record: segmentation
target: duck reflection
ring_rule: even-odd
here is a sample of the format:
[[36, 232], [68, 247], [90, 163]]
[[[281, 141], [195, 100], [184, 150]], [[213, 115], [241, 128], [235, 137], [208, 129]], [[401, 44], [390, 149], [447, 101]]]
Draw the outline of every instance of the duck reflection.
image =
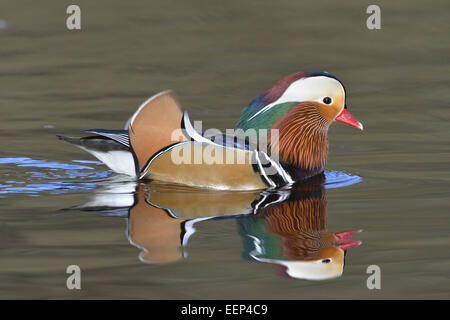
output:
[[149, 263], [170, 263], [187, 257], [186, 248], [190, 237], [195, 233], [195, 224], [206, 220], [222, 218], [237, 218], [241, 215], [252, 214], [255, 210], [252, 204], [257, 203], [261, 195], [257, 192], [218, 192], [186, 188], [177, 189], [172, 187], [157, 185], [156, 186], [141, 184], [135, 195], [135, 204], [130, 208], [128, 218], [128, 238], [131, 244], [141, 249], [140, 260]]
[[288, 199], [280, 203], [259, 210], [258, 215], [246, 217], [238, 221], [239, 231], [244, 239], [244, 255], [246, 259], [278, 265], [281, 275], [297, 278], [315, 280], [321, 280], [339, 277], [343, 272], [345, 254], [347, 250], [360, 244], [360, 242], [349, 238], [352, 234], [359, 232], [359, 230], [345, 232], [331, 233], [327, 231], [327, 202], [323, 187], [319, 184], [311, 184], [292, 191]]
[[[187, 258], [186, 248], [190, 238], [196, 231], [195, 225], [206, 220], [235, 219], [239, 233], [243, 240], [243, 257], [248, 260], [277, 265], [282, 275], [294, 278], [317, 280], [339, 277], [343, 272], [345, 254], [347, 250], [361, 243], [349, 237], [360, 230], [332, 233], [327, 231], [327, 203], [323, 176], [319, 176], [293, 189], [258, 192], [221, 192], [169, 186], [157, 184], [144, 184], [136, 185], [137, 190], [126, 199], [127, 204], [133, 202], [131, 206], [126, 205], [120, 208], [123, 216], [125, 208], [128, 225], [127, 234], [129, 242], [140, 249], [139, 259], [146, 263], [171, 263]], [[105, 205], [95, 200], [78, 209], [86, 209], [90, 206], [112, 214], [111, 209], [105, 210]], [[108, 204], [108, 198], [103, 194], [98, 199]], [[117, 200], [117, 192], [112, 195]]]

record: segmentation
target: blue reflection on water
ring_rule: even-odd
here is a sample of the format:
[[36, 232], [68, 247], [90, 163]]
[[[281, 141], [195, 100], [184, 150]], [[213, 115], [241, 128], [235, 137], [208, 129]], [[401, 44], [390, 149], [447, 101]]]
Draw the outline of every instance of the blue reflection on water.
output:
[[[72, 170], [89, 169], [93, 169], [92, 167], [77, 165], [67, 164], [55, 162], [50, 162], [43, 160], [35, 160], [30, 158], [24, 157], [19, 158], [0, 158], [0, 164], [15, 164], [20, 167], [39, 167], [53, 169], [63, 169]], [[73, 162], [81, 162], [76, 160]]]
[[323, 184], [326, 189], [338, 188], [352, 185], [358, 183], [362, 181], [361, 177], [355, 175], [351, 175], [343, 172], [337, 171], [325, 171], [325, 175], [326, 179], [324, 184]]
[[[27, 157], [11, 157], [9, 158], [0, 158], [0, 164], [7, 165], [15, 165], [15, 167], [36, 168], [42, 171], [37, 170], [22, 172], [18, 172], [17, 168], [0, 167], [3, 172], [0, 172], [0, 176], [8, 177], [6, 181], [0, 181], [0, 194], [19, 194], [38, 195], [42, 192], [50, 192], [54, 194], [65, 193], [71, 191], [89, 190], [94, 188], [104, 179], [111, 175], [112, 171], [97, 171], [105, 166], [100, 161], [80, 160], [72, 160], [73, 164], [54, 162], [43, 160], [37, 160]], [[338, 188], [355, 184], [362, 181], [361, 177], [338, 171], [325, 171], [326, 180], [323, 186], [327, 189]], [[6, 173], [2, 173], [6, 170], [11, 169]]]
[[[26, 157], [12, 157], [10, 158], [0, 158], [0, 164], [11, 165], [15, 165], [15, 167], [34, 168], [39, 169], [43, 171], [35, 171], [18, 172], [17, 168], [11, 170], [3, 175], [9, 177], [13, 175], [15, 180], [9, 179], [0, 185], [0, 194], [23, 194], [36, 195], [42, 192], [61, 193], [77, 190], [88, 190], [94, 188], [98, 179], [104, 178], [108, 177], [111, 173], [110, 171], [97, 171], [94, 167], [85, 165], [54, 162], [43, 160], [37, 160]], [[96, 165], [102, 165], [102, 163], [97, 161], [74, 160], [71, 162], [78, 163]], [[18, 181], [18, 178], [24, 176], [24, 181]], [[3, 171], [9, 167], [2, 167]], [[83, 179], [81, 182], [75, 179]]]

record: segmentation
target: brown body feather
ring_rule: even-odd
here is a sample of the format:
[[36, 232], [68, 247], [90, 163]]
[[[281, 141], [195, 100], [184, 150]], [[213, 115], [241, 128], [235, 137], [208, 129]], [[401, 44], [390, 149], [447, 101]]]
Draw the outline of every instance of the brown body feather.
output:
[[280, 161], [293, 171], [297, 171], [301, 176], [297, 178], [304, 179], [310, 177], [323, 171], [326, 163], [328, 148], [328, 138], [327, 136], [328, 128], [331, 122], [320, 113], [314, 102], [304, 102], [297, 105], [275, 122], [271, 129], [278, 129], [278, 142], [269, 138], [268, 144], [273, 153], [278, 151]]

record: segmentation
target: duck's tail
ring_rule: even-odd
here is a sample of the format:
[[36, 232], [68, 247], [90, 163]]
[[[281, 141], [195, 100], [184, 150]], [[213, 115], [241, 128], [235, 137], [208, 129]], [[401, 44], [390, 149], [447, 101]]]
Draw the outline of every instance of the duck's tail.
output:
[[141, 171], [145, 166], [153, 154], [167, 146], [186, 139], [181, 132], [181, 125], [183, 114], [176, 99], [170, 91], [165, 91], [153, 96], [143, 103], [128, 121], [125, 126], [125, 130], [116, 130], [94, 129], [85, 131], [97, 135], [80, 138], [70, 137], [58, 135], [59, 139], [66, 141], [88, 152], [104, 163], [112, 170], [116, 172], [139, 177]]
[[115, 172], [125, 174], [132, 176], [136, 176], [135, 163], [130, 147], [127, 146], [113, 139], [103, 136], [90, 136], [81, 138], [56, 135], [59, 139], [70, 143], [86, 151], [107, 165], [112, 170]]

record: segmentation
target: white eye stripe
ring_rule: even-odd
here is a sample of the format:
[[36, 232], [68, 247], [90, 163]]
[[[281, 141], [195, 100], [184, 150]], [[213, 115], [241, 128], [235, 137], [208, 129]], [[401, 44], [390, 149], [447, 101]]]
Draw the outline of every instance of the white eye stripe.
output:
[[315, 101], [324, 104], [323, 99], [327, 93], [336, 97], [343, 95], [345, 98], [345, 91], [341, 83], [337, 80], [329, 77], [321, 76], [317, 76], [315, 77], [303, 78], [293, 82], [283, 93], [277, 100], [265, 106], [251, 116], [247, 121], [251, 120], [257, 116], [265, 112], [273, 107], [283, 103], [290, 102]]

